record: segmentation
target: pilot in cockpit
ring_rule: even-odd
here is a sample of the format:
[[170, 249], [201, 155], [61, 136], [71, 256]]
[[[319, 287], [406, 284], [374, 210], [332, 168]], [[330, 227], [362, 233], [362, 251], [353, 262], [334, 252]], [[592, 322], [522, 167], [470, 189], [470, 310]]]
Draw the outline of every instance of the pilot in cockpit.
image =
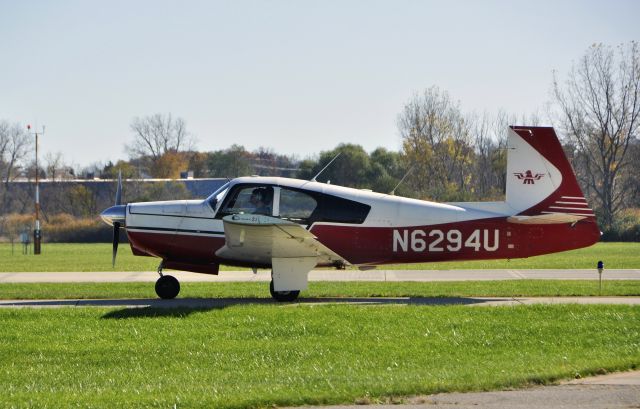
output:
[[255, 207], [254, 214], [271, 215], [272, 197], [270, 189], [266, 188], [257, 188], [252, 191], [250, 199], [250, 203]]

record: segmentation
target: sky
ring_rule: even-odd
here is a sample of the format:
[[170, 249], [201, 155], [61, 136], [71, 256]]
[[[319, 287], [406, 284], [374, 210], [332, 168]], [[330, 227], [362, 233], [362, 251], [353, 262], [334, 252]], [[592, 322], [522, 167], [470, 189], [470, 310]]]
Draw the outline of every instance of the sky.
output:
[[397, 128], [398, 114], [414, 94], [434, 85], [448, 92], [464, 112], [493, 113], [502, 110], [520, 116], [542, 111], [550, 96], [553, 70], [562, 78], [593, 43], [616, 45], [640, 39], [640, 0], [419, 1], [401, 0], [378, 1], [334, 0], [312, 1], [146, 1], [29, 1], [0, 0], [0, 119], [46, 128], [39, 147], [45, 153], [62, 153], [65, 161], [78, 167], [131, 157], [125, 146], [134, 139], [130, 127], [132, 118], [166, 112], [184, 119], [200, 151], [224, 149], [235, 143], [249, 150], [265, 147], [303, 159], [343, 143], [361, 144], [368, 152], [380, 146], [399, 151], [402, 143]]

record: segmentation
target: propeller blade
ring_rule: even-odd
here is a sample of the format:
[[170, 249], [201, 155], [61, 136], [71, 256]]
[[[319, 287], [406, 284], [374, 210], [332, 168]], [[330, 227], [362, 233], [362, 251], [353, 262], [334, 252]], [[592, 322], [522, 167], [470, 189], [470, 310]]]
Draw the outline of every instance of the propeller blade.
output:
[[121, 205], [122, 197], [122, 178], [121, 171], [119, 171], [118, 178], [118, 182], [116, 194], [115, 205]]
[[112, 261], [112, 267], [115, 267], [115, 263], [117, 252], [119, 241], [119, 233], [120, 223], [118, 222], [114, 222], [113, 225], [113, 240]]

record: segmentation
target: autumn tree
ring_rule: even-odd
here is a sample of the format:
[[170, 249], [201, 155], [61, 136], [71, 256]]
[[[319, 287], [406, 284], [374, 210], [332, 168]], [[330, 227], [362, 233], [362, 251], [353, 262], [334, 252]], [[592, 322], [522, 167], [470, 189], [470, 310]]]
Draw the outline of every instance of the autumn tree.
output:
[[84, 186], [79, 184], [72, 187], [67, 193], [67, 199], [70, 205], [70, 209], [74, 215], [78, 216], [87, 217], [95, 216], [98, 212], [97, 199], [97, 189], [94, 187]]
[[273, 149], [261, 146], [256, 150], [251, 153], [252, 166], [255, 174], [263, 176], [281, 176], [290, 177], [298, 170], [296, 166], [295, 161], [292, 157], [281, 154], [277, 154]]
[[123, 179], [138, 178], [139, 176], [138, 172], [134, 165], [130, 162], [119, 160], [115, 164], [111, 161], [106, 164], [102, 168], [100, 172], [102, 178], [113, 179], [117, 179], [120, 173]]
[[561, 124], [570, 144], [574, 146], [573, 161], [580, 180], [593, 194], [601, 220], [605, 228], [609, 228], [613, 225], [616, 215], [630, 198], [631, 189], [625, 188], [623, 181], [625, 174], [633, 165], [629, 155], [631, 145], [637, 140], [640, 121], [640, 50], [637, 42], [631, 43], [614, 48], [600, 44], [592, 45], [580, 60], [575, 63], [563, 83], [554, 75], [553, 90]]
[[194, 178], [205, 178], [210, 177], [210, 172], [207, 164], [209, 155], [205, 152], [190, 152], [189, 158], [188, 169], [189, 170], [194, 172]]
[[208, 166], [211, 177], [225, 177], [230, 178], [242, 176], [247, 176], [252, 174], [251, 155], [243, 146], [234, 144], [227, 149], [213, 152], [209, 155]]
[[333, 150], [321, 152], [318, 160], [308, 174], [302, 175], [303, 178], [308, 179], [312, 178], [333, 159], [339, 154], [341, 155], [318, 177], [317, 181], [330, 181], [330, 183], [351, 187], [362, 188], [370, 188], [368, 181], [368, 173], [370, 170], [370, 161], [368, 153], [364, 150], [362, 146], [353, 144], [341, 144]]
[[[370, 154], [366, 152], [362, 146], [351, 144], [341, 144], [333, 150], [321, 152], [317, 159], [305, 159], [298, 164], [298, 170], [296, 177], [309, 180], [315, 176], [322, 169], [333, 159], [337, 158], [316, 180], [344, 186], [367, 189], [383, 193], [390, 193], [402, 178], [406, 170], [406, 162], [401, 153], [388, 150], [380, 147], [375, 150]], [[404, 187], [399, 190], [398, 194], [411, 196], [411, 192]]]
[[413, 194], [406, 184], [397, 185], [409, 170], [407, 164], [406, 158], [399, 152], [387, 150], [386, 148], [380, 147], [370, 153], [370, 164], [369, 177], [372, 190], [383, 193], [392, 193], [402, 196], [413, 196]]
[[175, 118], [170, 114], [164, 115], [158, 113], [150, 116], [134, 118], [130, 126], [135, 138], [131, 145], [127, 145], [126, 149], [130, 152], [132, 157], [136, 157], [148, 159], [148, 167], [153, 177], [164, 177], [168, 174], [175, 174], [175, 169], [164, 169], [165, 164], [175, 166], [179, 158], [182, 165], [182, 158], [181, 153], [192, 149], [195, 142], [193, 137], [188, 133], [184, 119], [180, 118]]
[[447, 92], [432, 86], [421, 94], [416, 94], [405, 106], [398, 118], [398, 127], [403, 143], [403, 152], [414, 168], [410, 181], [414, 188], [422, 197], [443, 200], [461, 200], [467, 198], [473, 173], [474, 150], [471, 141], [471, 131], [468, 123], [463, 116], [458, 103], [452, 101]]
[[150, 170], [152, 175], [157, 178], [171, 178], [175, 179], [180, 177], [180, 172], [188, 169], [189, 159], [185, 152], [169, 151], [163, 154], [152, 163]]

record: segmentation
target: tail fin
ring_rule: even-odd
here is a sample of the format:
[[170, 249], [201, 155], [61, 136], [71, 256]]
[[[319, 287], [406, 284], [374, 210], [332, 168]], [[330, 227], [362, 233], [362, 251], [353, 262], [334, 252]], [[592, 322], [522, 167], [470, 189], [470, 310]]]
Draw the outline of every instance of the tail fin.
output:
[[552, 127], [522, 127], [513, 126], [509, 128], [506, 185], [506, 201], [516, 214], [523, 215], [565, 214], [574, 216], [595, 217], [593, 211], [589, 206], [579, 186], [572, 168]]

